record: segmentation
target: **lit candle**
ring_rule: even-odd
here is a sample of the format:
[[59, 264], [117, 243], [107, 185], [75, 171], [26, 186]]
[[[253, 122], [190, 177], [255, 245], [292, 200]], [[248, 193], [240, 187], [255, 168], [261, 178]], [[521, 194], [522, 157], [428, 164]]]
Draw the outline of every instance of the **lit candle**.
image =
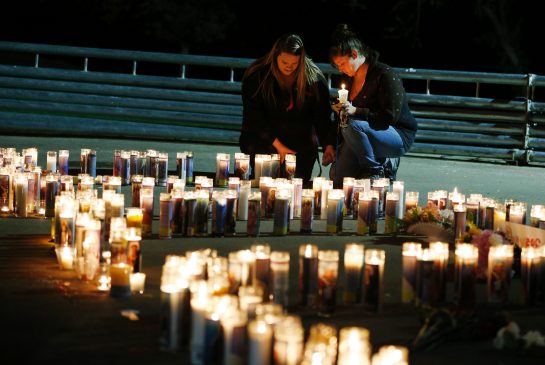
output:
[[396, 215], [398, 219], [403, 219], [404, 214], [405, 210], [405, 203], [404, 199], [405, 195], [404, 188], [404, 181], [400, 181], [398, 180], [393, 182], [393, 192], [398, 194], [399, 200], [399, 205], [397, 210]]
[[139, 273], [134, 273], [130, 274], [130, 283], [131, 291], [137, 293], [135, 292], [142, 294], [144, 293], [146, 275], [144, 273], [138, 272]]
[[338, 97], [339, 103], [344, 103], [348, 101], [348, 91], [349, 90], [345, 89], [345, 84], [342, 84], [341, 87], [342, 88], [338, 90]]
[[521, 253], [521, 281], [523, 286], [525, 299], [525, 304], [530, 306], [536, 304], [538, 295], [539, 277], [541, 269], [541, 262], [542, 258], [538, 249], [531, 247], [523, 247]]
[[478, 227], [479, 225], [479, 212], [480, 200], [479, 200], [474, 197], [470, 196], [466, 201], [466, 221], [473, 224]]
[[111, 281], [110, 296], [115, 297], [125, 297], [131, 295], [130, 278], [130, 274], [132, 270], [131, 266], [124, 263], [115, 263], [110, 266], [110, 275]]
[[385, 251], [381, 249], [368, 249], [365, 253], [365, 273], [364, 280], [365, 286], [364, 303], [368, 309], [378, 312], [382, 312], [384, 285], [384, 275]]
[[207, 284], [204, 280], [199, 280], [193, 282], [190, 288], [191, 292], [191, 298], [190, 302], [191, 310], [191, 333], [190, 337], [191, 361], [192, 364], [199, 364], [203, 363], [205, 346], [205, 332], [206, 310], [210, 301]]
[[56, 247], [56, 253], [60, 268], [64, 270], [70, 270], [73, 268], [74, 250], [72, 247], [68, 246], [60, 246]]
[[154, 189], [149, 187], [142, 186], [140, 190], [140, 206], [142, 210], [143, 214], [142, 227], [142, 237], [152, 237], [153, 210], [154, 212]]
[[270, 155], [260, 154], [256, 154], [255, 157], [255, 161], [254, 166], [255, 164], [254, 173], [254, 182], [251, 187], [258, 187], [260, 182], [260, 178], [263, 176], [268, 176], [268, 172], [263, 173], [265, 162], [265, 160], [270, 161]]
[[182, 234], [190, 237], [195, 236], [196, 230], [196, 192], [192, 191], [184, 192], [184, 198], [183, 202], [184, 206], [183, 211], [183, 215]]
[[322, 216], [321, 215], [322, 197], [322, 184], [325, 180], [325, 178], [323, 177], [314, 177], [313, 180], [313, 190], [315, 195], [314, 206], [314, 215], [318, 217]]
[[240, 309], [243, 311], [245, 311], [249, 320], [255, 319], [255, 310], [257, 305], [263, 302], [263, 288], [256, 286], [241, 286], [239, 289], [238, 294]]
[[[11, 211], [11, 201], [12, 197], [11, 188], [11, 175], [9, 169], [5, 167], [0, 166], [0, 213], [3, 214], [7, 213]], [[53, 210], [54, 208], [54, 198], [53, 200]]]
[[143, 175], [132, 175], [131, 178], [131, 206], [134, 207], [140, 207], [140, 191], [142, 184], [143, 179]]
[[434, 273], [433, 279], [434, 279], [434, 289], [431, 294], [432, 298], [432, 303], [444, 303], [446, 299], [446, 290], [448, 270], [449, 252], [449, 243], [438, 241], [434, 242], [430, 242], [429, 247], [434, 259], [434, 265], [433, 269]]
[[415, 191], [407, 191], [405, 194], [405, 212], [417, 207], [418, 206], [419, 196], [419, 192]]
[[354, 187], [355, 179], [352, 177], [344, 177], [343, 180], [344, 203], [343, 215], [345, 216], [352, 215], [352, 204], [354, 192]]
[[127, 228], [134, 228], [139, 236], [142, 234], [143, 214], [142, 208], [136, 207], [128, 207], [130, 208], [126, 208], [126, 216]]
[[49, 151], [47, 152], [47, 156], [46, 169], [50, 172], [56, 172], [57, 170], [57, 152], [55, 151]]
[[101, 265], [100, 263], [99, 273], [97, 279], [97, 289], [100, 291], [109, 291], [110, 289], [110, 279], [109, 266], [111, 266], [107, 263], [102, 263]]
[[303, 189], [302, 192], [301, 213], [300, 226], [300, 233], [312, 233], [314, 202], [314, 191], [311, 189]]
[[161, 153], [158, 153], [156, 165], [155, 184], [158, 186], [166, 186], [166, 184], [168, 177], [168, 153], [164, 152], [159, 152]]
[[364, 180], [366, 179], [356, 179], [355, 178], [354, 183], [352, 202], [352, 218], [356, 220], [357, 220], [358, 216], [359, 198], [360, 194], [361, 194], [365, 191], [369, 191], [365, 189], [365, 185]]
[[386, 196], [387, 188], [389, 185], [389, 179], [387, 179], [388, 183], [382, 179], [378, 179], [373, 181], [372, 189], [378, 192], [378, 217], [384, 217], [384, 212], [386, 200]]
[[227, 153], [216, 153], [216, 166], [215, 185], [219, 187], [223, 187], [227, 186], [229, 175], [230, 155]]
[[270, 257], [270, 273], [271, 277], [270, 281], [271, 285], [270, 289], [272, 300], [275, 303], [287, 308], [288, 304], [289, 276], [290, 256], [289, 252], [281, 251], [272, 251]]
[[303, 183], [301, 178], [292, 178], [291, 181], [293, 188], [294, 195], [293, 200], [293, 217], [300, 217], [301, 215], [302, 193], [303, 187]]
[[501, 245], [497, 246], [491, 246], [489, 250], [488, 260], [487, 285], [488, 302], [493, 303], [507, 303], [511, 278], [511, 274], [513, 259], [513, 245]]
[[514, 223], [521, 224], [525, 224], [524, 219], [524, 218], [526, 214], [525, 208], [527, 208], [523, 205], [518, 203], [515, 203], [510, 206], [509, 213], [509, 222]]
[[288, 233], [289, 215], [289, 211], [290, 207], [289, 204], [289, 200], [290, 196], [289, 191], [283, 189], [277, 191], [274, 206], [274, 212], [273, 235], [285, 235]]
[[212, 235], [217, 236], [222, 236], [225, 232], [226, 205], [226, 199], [225, 195], [223, 191], [214, 191], [213, 195], [212, 206]]
[[380, 347], [378, 352], [373, 355], [372, 360], [372, 365], [409, 365], [408, 352], [408, 348], [401, 346], [395, 346], [389, 345]]
[[137, 273], [141, 271], [141, 263], [142, 259], [141, 250], [141, 231], [136, 228], [132, 227], [131, 228], [127, 227], [126, 231], [125, 238], [127, 242], [127, 263], [133, 267], [133, 273]]
[[454, 242], [462, 241], [466, 231], [466, 218], [467, 214], [465, 205], [460, 203], [461, 204], [455, 204], [453, 208], [454, 212]]
[[488, 199], [484, 201], [484, 209], [483, 211], [484, 215], [484, 219], [482, 220], [484, 229], [494, 230], [494, 219], [496, 203], [494, 200]]
[[255, 244], [251, 246], [251, 250], [255, 256], [255, 284], [263, 289], [263, 298], [268, 300], [269, 296], [269, 285], [271, 279], [270, 266], [270, 246], [267, 244]]
[[248, 203], [248, 207], [247, 234], [250, 236], [258, 236], [260, 232], [261, 208], [261, 192], [252, 192], [249, 197]]
[[27, 217], [28, 212], [27, 208], [27, 200], [29, 191], [28, 190], [28, 179], [26, 173], [18, 173], [15, 178], [16, 187], [15, 191], [16, 201], [16, 213], [17, 217]]
[[313, 307], [316, 303], [318, 291], [318, 246], [311, 244], [304, 244], [299, 247], [299, 305], [303, 307]]
[[69, 175], [69, 151], [67, 150], [60, 150], [58, 156], [58, 168], [60, 176], [65, 175]]
[[254, 320], [248, 323], [248, 365], [268, 365], [271, 363], [272, 337], [273, 332], [271, 327], [263, 320]]
[[249, 165], [250, 156], [246, 154], [242, 153], [235, 153], [235, 175], [241, 179], [242, 180], [249, 180], [250, 174], [250, 167], [249, 169], [250, 163]]
[[338, 365], [369, 364], [370, 364], [370, 358], [371, 346], [369, 340], [369, 330], [365, 328], [350, 326], [341, 328], [339, 332], [339, 338]]
[[303, 358], [304, 340], [304, 330], [299, 317], [291, 315], [283, 317], [276, 325], [274, 331], [274, 349], [275, 365], [288, 365], [299, 364]]
[[193, 170], [194, 156], [192, 151], [185, 151], [186, 155], [186, 184], [189, 185], [193, 184], [193, 175], [194, 171]]
[[328, 195], [333, 189], [333, 181], [329, 180], [323, 180], [321, 184], [321, 204], [320, 219], [322, 219], [327, 220], [328, 216]]
[[425, 248], [420, 251], [417, 257], [416, 274], [416, 291], [417, 303], [420, 305], [429, 306], [434, 304], [432, 298], [433, 294], [437, 289], [434, 284], [437, 283], [436, 276], [442, 274], [434, 269], [435, 253], [432, 249]]
[[344, 297], [344, 304], [352, 304], [360, 302], [361, 298], [363, 266], [364, 262], [364, 244], [348, 243], [345, 245], [344, 260], [344, 274], [345, 278]]
[[236, 234], [236, 218], [238, 202], [238, 194], [236, 190], [232, 189], [229, 189], [225, 191], [226, 204], [225, 223], [225, 235], [232, 236]]
[[438, 208], [441, 210], [443, 210], [447, 208], [447, 206], [448, 192], [445, 190], [437, 190], [436, 193], [436, 195], [438, 203]]
[[454, 293], [455, 303], [462, 307], [471, 307], [475, 305], [476, 297], [476, 267], [478, 256], [478, 249], [471, 244], [461, 243], [457, 243], [455, 251], [455, 272]]
[[545, 217], [545, 206], [543, 205], [532, 205], [531, 208], [531, 214], [530, 212], [531, 220], [531, 226], [539, 228], [539, 222], [542, 217]]
[[160, 193], [160, 200], [159, 223], [159, 239], [168, 239], [172, 238], [172, 226], [173, 206], [173, 202], [169, 193]]
[[357, 223], [357, 234], [362, 235], [373, 234], [377, 232], [378, 203], [378, 191], [367, 191], [359, 194], [358, 214]]
[[421, 244], [416, 242], [404, 242], [402, 246], [402, 278], [401, 297], [403, 303], [411, 303], [415, 300], [416, 284], [416, 276], [417, 258], [420, 254], [421, 248]]
[[280, 155], [278, 154], [271, 154], [270, 157], [270, 169], [269, 176], [276, 179], [277, 178], [281, 177], [279, 173], [280, 173]]
[[291, 180], [295, 177], [296, 167], [296, 156], [293, 154], [286, 154], [285, 157], [285, 172], [286, 178]]
[[237, 216], [238, 220], [246, 221], [248, 218], [248, 201], [251, 190], [251, 182], [248, 180], [241, 180], [240, 183], [240, 190], [238, 199]]
[[246, 313], [240, 310], [233, 310], [221, 318], [221, 325], [223, 329], [224, 341], [223, 364], [243, 364], [246, 362], [248, 354], [247, 343], [247, 327], [248, 319]]
[[187, 156], [185, 152], [177, 152], [176, 155], [176, 176], [184, 181], [185, 184], [186, 176], [186, 168]]
[[328, 193], [327, 206], [327, 227], [326, 229], [327, 233], [337, 233], [342, 232], [343, 218], [344, 192], [340, 189], [333, 189]]
[[339, 263], [339, 252], [335, 250], [320, 250], [318, 253], [318, 316], [329, 317], [335, 312], [336, 305], [338, 269]]
[[[196, 194], [195, 222], [195, 236], [208, 236], [208, 224], [209, 206], [210, 196], [209, 187], [205, 185], [203, 180], [202, 190], [197, 191]], [[207, 180], [206, 184], [210, 183]]]
[[384, 232], [385, 234], [396, 233], [398, 229], [398, 225], [397, 221], [398, 217], [398, 212], [400, 209], [400, 195], [396, 192], [386, 192], [385, 217], [385, 223]]

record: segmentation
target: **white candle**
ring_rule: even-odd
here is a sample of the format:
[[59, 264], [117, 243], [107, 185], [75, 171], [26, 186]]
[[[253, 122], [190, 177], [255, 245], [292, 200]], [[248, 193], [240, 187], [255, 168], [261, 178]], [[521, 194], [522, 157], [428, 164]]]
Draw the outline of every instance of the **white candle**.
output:
[[344, 103], [348, 101], [348, 91], [349, 90], [345, 89], [345, 84], [342, 84], [341, 87], [342, 88], [338, 90], [338, 95], [339, 103]]
[[265, 365], [270, 364], [271, 357], [272, 337], [272, 328], [263, 320], [253, 320], [248, 325], [248, 334], [249, 338], [248, 351], [248, 365]]
[[141, 294], [143, 294], [144, 293], [145, 283], [146, 274], [139, 272], [135, 273], [130, 274], [130, 281], [131, 291], [133, 292], [137, 292]]
[[57, 152], [55, 151], [48, 151], [47, 154], [47, 162], [46, 167], [49, 172], [56, 172], [57, 168]]
[[247, 180], [240, 180], [240, 188], [238, 201], [237, 214], [237, 219], [239, 220], [246, 221], [248, 218], [248, 203], [249, 195], [251, 191], [251, 181]]
[[352, 304], [356, 303], [360, 300], [362, 279], [361, 277], [364, 260], [364, 244], [349, 243], [345, 245], [344, 262], [345, 281], [344, 296], [344, 302], [347, 304]]
[[393, 192], [398, 193], [399, 201], [399, 206], [397, 210], [397, 218], [402, 220], [405, 212], [405, 203], [404, 196], [405, 198], [404, 187], [404, 181], [394, 181], [393, 184]]
[[321, 186], [321, 208], [320, 219], [327, 219], [328, 217], [328, 195], [333, 189], [333, 181], [329, 180], [323, 180]]

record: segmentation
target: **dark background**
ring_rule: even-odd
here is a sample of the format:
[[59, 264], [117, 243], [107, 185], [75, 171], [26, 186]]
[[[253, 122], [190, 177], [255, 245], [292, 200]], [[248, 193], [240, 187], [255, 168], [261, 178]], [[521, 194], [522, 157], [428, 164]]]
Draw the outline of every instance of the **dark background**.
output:
[[192, 0], [19, 0], [3, 4], [0, 17], [0, 40], [105, 48], [255, 58], [267, 52], [275, 39], [283, 33], [292, 32], [302, 35], [309, 54], [316, 62], [327, 62], [328, 38], [337, 23], [344, 22], [352, 26], [363, 41], [380, 52], [382, 61], [396, 67], [512, 73], [526, 73], [545, 74], [545, 64], [538, 55], [541, 42], [537, 37], [542, 33], [540, 12], [530, 6], [534, 3], [520, 0], [461, 0], [457, 1], [437, 0], [392, 0], [356, 1], [308, 0], [296, 1]]

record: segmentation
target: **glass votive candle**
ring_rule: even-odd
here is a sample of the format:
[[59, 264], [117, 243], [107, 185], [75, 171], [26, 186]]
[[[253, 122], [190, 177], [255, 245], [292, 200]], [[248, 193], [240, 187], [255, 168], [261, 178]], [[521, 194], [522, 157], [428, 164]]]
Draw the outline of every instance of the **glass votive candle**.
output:
[[345, 279], [344, 292], [344, 304], [351, 304], [358, 303], [361, 299], [362, 282], [361, 278], [364, 262], [364, 244], [348, 243], [345, 245], [344, 260], [344, 275]]
[[368, 249], [365, 253], [365, 276], [364, 280], [365, 286], [364, 303], [368, 309], [378, 312], [382, 311], [384, 286], [384, 275], [385, 255], [385, 251], [381, 249]]
[[318, 315], [326, 317], [330, 317], [335, 311], [336, 305], [338, 269], [339, 269], [339, 252], [335, 250], [320, 250], [318, 253]]
[[145, 274], [141, 272], [136, 272], [138, 273], [131, 273], [130, 276], [130, 282], [131, 292], [143, 294], [144, 293], [145, 283], [146, 274]]

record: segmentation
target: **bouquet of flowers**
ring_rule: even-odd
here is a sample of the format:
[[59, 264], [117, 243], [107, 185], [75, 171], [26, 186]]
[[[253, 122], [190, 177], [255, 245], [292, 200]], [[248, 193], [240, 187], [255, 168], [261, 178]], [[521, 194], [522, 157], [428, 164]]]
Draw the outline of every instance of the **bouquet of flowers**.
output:
[[452, 238], [453, 233], [451, 228], [453, 224], [453, 214], [452, 210], [439, 210], [435, 204], [430, 202], [424, 207], [414, 207], [406, 212], [403, 219], [403, 226], [407, 233], [427, 235], [432, 240], [448, 241]]
[[466, 225], [466, 232], [463, 238], [463, 242], [470, 243], [478, 248], [477, 278], [486, 280], [488, 264], [488, 256], [490, 247], [509, 243], [508, 242], [503, 234], [488, 229], [482, 230], [469, 221]]

